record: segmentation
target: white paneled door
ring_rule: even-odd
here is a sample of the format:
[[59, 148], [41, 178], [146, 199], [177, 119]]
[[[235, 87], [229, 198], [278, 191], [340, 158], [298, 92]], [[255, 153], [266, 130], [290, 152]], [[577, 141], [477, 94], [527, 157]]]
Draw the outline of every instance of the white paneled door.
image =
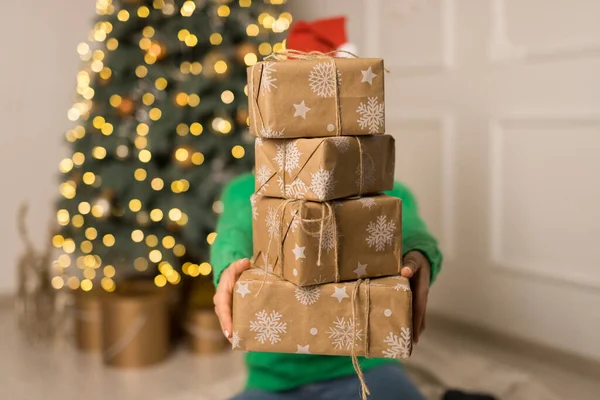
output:
[[397, 177], [407, 183], [417, 194], [423, 215], [441, 243], [446, 257], [444, 271], [433, 290], [431, 309], [437, 313], [600, 360], [600, 124], [600, 1], [584, 0], [290, 0], [296, 18], [312, 18], [343, 14], [349, 15], [351, 39], [359, 46], [361, 56], [383, 56], [391, 72], [386, 77], [387, 130], [397, 138]]

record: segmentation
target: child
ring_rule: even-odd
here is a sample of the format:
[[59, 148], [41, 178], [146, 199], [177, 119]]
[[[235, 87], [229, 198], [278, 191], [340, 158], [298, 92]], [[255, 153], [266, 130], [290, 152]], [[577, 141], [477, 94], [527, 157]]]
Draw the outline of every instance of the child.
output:
[[[234, 400], [308, 400], [331, 399], [349, 400], [360, 398], [360, 384], [355, 374], [350, 357], [250, 352], [246, 358], [249, 374], [246, 390]], [[252, 214], [250, 198], [254, 190], [254, 175], [245, 174], [233, 180], [225, 189], [222, 198], [224, 209], [217, 226], [217, 237], [211, 249], [211, 258], [217, 292], [214, 298], [215, 308], [224, 334], [230, 341], [232, 336], [232, 297], [235, 284], [242, 272], [250, 267], [249, 259], [252, 255]], [[441, 269], [442, 256], [436, 241], [428, 231], [418, 212], [414, 197], [404, 185], [396, 183], [393, 189], [385, 194], [402, 198], [403, 260], [402, 275], [410, 279], [413, 292], [413, 319], [414, 343], [418, 342], [419, 336], [425, 328], [425, 312], [429, 287]], [[411, 382], [397, 360], [358, 358], [373, 400], [401, 399], [406, 400], [423, 400], [422, 396]]]

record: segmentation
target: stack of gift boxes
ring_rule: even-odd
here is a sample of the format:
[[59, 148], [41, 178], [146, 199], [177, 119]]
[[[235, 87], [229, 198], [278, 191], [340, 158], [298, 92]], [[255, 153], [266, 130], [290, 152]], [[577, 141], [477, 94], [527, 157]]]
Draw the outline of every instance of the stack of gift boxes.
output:
[[382, 59], [344, 58], [327, 58], [319, 59], [263, 61], [248, 69], [248, 86], [251, 131], [256, 137], [256, 193], [252, 196], [254, 268], [244, 272], [236, 284], [233, 307], [233, 348], [252, 351], [407, 358], [412, 349], [411, 294], [408, 281], [399, 275], [402, 257], [401, 240], [401, 200], [380, 193], [393, 187], [395, 149], [393, 137], [384, 134], [384, 68]]

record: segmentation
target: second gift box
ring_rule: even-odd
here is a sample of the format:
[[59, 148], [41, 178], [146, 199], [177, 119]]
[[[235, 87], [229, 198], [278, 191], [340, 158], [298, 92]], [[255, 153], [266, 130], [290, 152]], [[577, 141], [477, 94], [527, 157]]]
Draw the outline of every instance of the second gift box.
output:
[[367, 137], [353, 137], [345, 136], [326, 138], [296, 139], [256, 139], [256, 192], [266, 196], [324, 201], [353, 196], [379, 192], [392, 189], [395, 157], [395, 146], [393, 137], [386, 135]]

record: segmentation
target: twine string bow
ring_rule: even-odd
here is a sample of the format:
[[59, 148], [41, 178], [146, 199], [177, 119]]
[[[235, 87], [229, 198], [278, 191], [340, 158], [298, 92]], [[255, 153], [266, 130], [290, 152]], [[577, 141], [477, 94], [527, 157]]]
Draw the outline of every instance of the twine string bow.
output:
[[[319, 240], [317, 260], [317, 266], [321, 266], [322, 260], [322, 253], [324, 236], [330, 228], [332, 237], [331, 239], [334, 244], [334, 260], [335, 282], [339, 282], [338, 248], [338, 232], [337, 221], [334, 208], [329, 202], [317, 203], [321, 205], [321, 216], [317, 218], [309, 218], [305, 216], [306, 206], [307, 201], [302, 199], [286, 199], [280, 204], [276, 210], [279, 231], [272, 235], [269, 241], [266, 252], [266, 260], [264, 267], [266, 273], [267, 271], [273, 240], [277, 240], [277, 257], [276, 264], [283, 270], [284, 260], [284, 254], [283, 250], [286, 233], [296, 217], [300, 227], [305, 234], [312, 236], [318, 236]], [[292, 209], [291, 215], [293, 220], [285, 227], [286, 209], [291, 205]], [[314, 224], [318, 224], [318, 229], [314, 230], [309, 227]]]
[[[263, 280], [256, 296], [258, 296], [262, 290], [266, 281], [270, 261], [270, 257], [273, 241], [277, 240], [277, 258], [273, 267], [279, 266], [281, 273], [283, 273], [284, 259], [284, 244], [287, 231], [291, 227], [294, 217], [298, 219], [300, 227], [307, 235], [314, 236], [318, 235], [319, 241], [317, 261], [317, 266], [321, 266], [322, 253], [324, 236], [327, 229], [331, 229], [332, 241], [334, 245], [334, 281], [339, 283], [340, 277], [339, 273], [338, 240], [338, 234], [337, 221], [333, 207], [329, 202], [317, 203], [321, 205], [321, 217], [317, 218], [308, 218], [304, 216], [305, 206], [306, 200], [300, 199], [286, 199], [280, 204], [276, 210], [276, 216], [278, 219], [278, 231], [270, 237], [266, 252], [263, 258]], [[291, 214], [292, 218], [288, 226], [284, 226], [286, 211], [289, 204], [293, 207]], [[319, 223], [319, 228], [316, 230], [310, 230], [309, 225]], [[259, 257], [257, 253], [255, 260]]]

